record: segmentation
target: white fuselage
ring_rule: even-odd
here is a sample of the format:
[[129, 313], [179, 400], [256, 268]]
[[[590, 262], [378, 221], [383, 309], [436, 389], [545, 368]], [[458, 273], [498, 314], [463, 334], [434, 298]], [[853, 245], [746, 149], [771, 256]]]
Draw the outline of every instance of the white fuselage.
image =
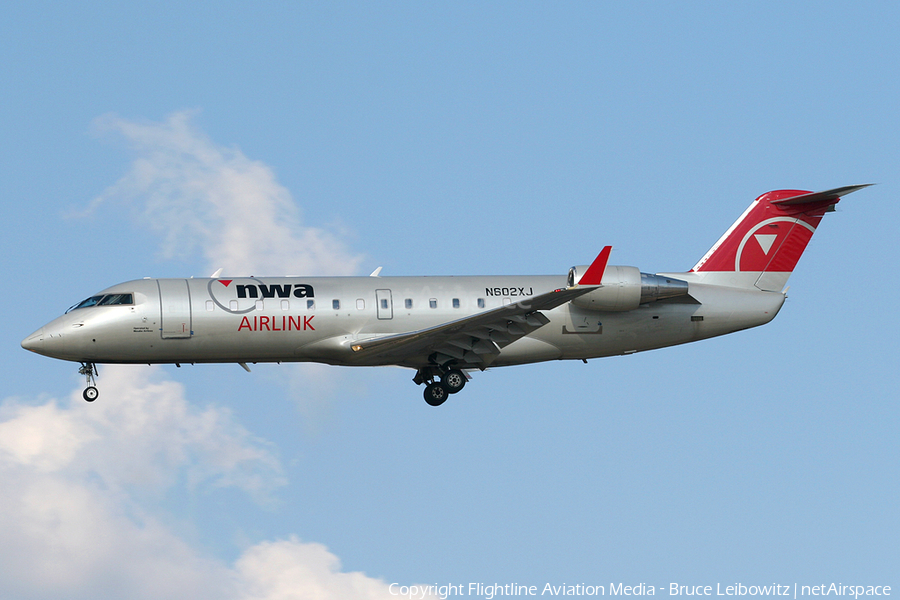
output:
[[417, 370], [413, 382], [426, 385], [423, 395], [427, 403], [436, 407], [465, 386], [471, 370], [552, 360], [580, 360], [633, 353], [705, 339], [769, 323], [786, 300], [782, 289], [824, 215], [833, 211], [841, 196], [868, 186], [859, 184], [818, 192], [777, 190], [760, 195], [689, 272], [646, 274], [635, 267], [608, 265], [612, 246], [605, 246], [590, 265], [572, 267], [566, 276], [380, 277], [366, 277], [147, 279], [121, 283], [93, 296], [26, 338], [22, 347], [48, 356], [82, 363], [79, 372], [87, 377], [86, 401], [97, 399], [95, 363], [235, 363], [301, 361], [353, 366], [399, 365]]
[[[395, 364], [418, 369], [428, 364], [423, 355], [386, 361], [376, 356], [357, 357], [351, 347], [359, 342], [388, 335], [428, 329], [567, 286], [565, 276], [479, 276], [471, 277], [347, 277], [196, 279], [146, 279], [117, 284], [99, 294], [133, 294], [133, 303], [74, 309], [44, 326], [22, 343], [27, 349], [56, 358], [87, 363], [171, 363], [311, 361], [340, 365], [376, 365]], [[632, 310], [609, 312], [581, 308], [570, 302], [543, 312], [550, 322], [506, 346], [490, 366], [512, 365], [559, 359], [585, 359], [633, 353], [721, 335], [767, 323], [776, 315], [785, 300], [782, 293], [700, 284], [691, 272], [671, 275], [689, 282], [689, 296], [640, 305]]]

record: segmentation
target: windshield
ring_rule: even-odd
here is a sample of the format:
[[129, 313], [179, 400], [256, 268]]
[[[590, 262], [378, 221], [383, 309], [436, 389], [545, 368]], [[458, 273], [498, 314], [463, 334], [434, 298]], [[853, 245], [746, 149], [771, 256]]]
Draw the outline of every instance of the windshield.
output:
[[129, 293], [117, 293], [119, 294], [98, 295], [90, 297], [73, 306], [66, 311], [67, 313], [73, 310], [100, 305], [129, 305], [133, 304], [133, 294]]
[[122, 293], [118, 294], [112, 294], [104, 296], [98, 305], [128, 305], [133, 304], [133, 298], [131, 293]]

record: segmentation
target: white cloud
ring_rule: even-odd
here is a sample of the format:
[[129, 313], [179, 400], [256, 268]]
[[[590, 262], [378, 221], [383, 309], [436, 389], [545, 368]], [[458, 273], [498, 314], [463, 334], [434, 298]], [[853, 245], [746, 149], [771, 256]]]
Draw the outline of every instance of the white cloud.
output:
[[95, 125], [100, 131], [116, 133], [124, 137], [136, 155], [129, 172], [94, 201], [93, 206], [103, 203], [138, 199], [143, 222], [151, 223], [162, 236], [162, 252], [167, 257], [203, 252], [210, 272], [222, 266], [230, 275], [350, 275], [356, 273], [360, 261], [335, 234], [324, 229], [302, 225], [300, 212], [289, 191], [278, 183], [272, 169], [263, 163], [246, 157], [239, 149], [217, 145], [191, 123], [192, 111], [171, 113], [163, 123], [131, 121], [111, 114], [96, 120]]
[[292, 539], [258, 543], [246, 549], [234, 564], [227, 564], [190, 543], [167, 523], [172, 519], [159, 500], [163, 494], [182, 485], [201, 500], [218, 486], [234, 486], [256, 497], [264, 497], [284, 483], [281, 468], [268, 443], [249, 434], [224, 408], [195, 409], [185, 400], [182, 385], [164, 379], [160, 370], [147, 367], [110, 367], [104, 370], [103, 399], [93, 404], [85, 404], [76, 390], [65, 403], [54, 400], [35, 405], [6, 400], [0, 408], [0, 540], [0, 597], [33, 598], [168, 598], [258, 600], [298, 598], [393, 598], [385, 582], [362, 574], [341, 572], [338, 559], [322, 545]]
[[295, 599], [340, 600], [371, 600], [392, 598], [396, 600], [397, 596], [390, 593], [389, 586], [382, 580], [371, 578], [360, 572], [340, 572], [340, 560], [320, 544], [299, 542], [295, 537], [288, 540], [261, 543], [247, 550], [238, 560], [235, 565], [241, 590], [239, 597], [243, 600], [288, 600]]
[[87, 406], [74, 391], [68, 408], [51, 401], [43, 406], [5, 405], [2, 412], [5, 419], [0, 425], [0, 464], [16, 464], [44, 473], [67, 471], [98, 478], [109, 489], [125, 484], [136, 490], [159, 490], [169, 488], [180, 475], [192, 486], [206, 485], [212, 487], [235, 486], [263, 499], [276, 487], [285, 483], [279, 463], [266, 442], [256, 438], [235, 422], [227, 409], [212, 407], [200, 410], [188, 405], [181, 384], [160, 378], [158, 369], [142, 366], [108, 366], [103, 373], [104, 401]]
[[111, 492], [88, 478], [78, 477], [65, 470], [50, 474], [38, 474], [27, 468], [12, 468], [7, 463], [2, 470], [5, 485], [0, 493], [0, 537], [4, 542], [0, 549], [0, 596], [14, 598], [180, 598], [222, 598], [229, 582], [229, 571], [215, 561], [202, 556], [127, 498]]
[[223, 409], [212, 407], [200, 410], [186, 403], [181, 385], [161, 379], [158, 369], [143, 367], [110, 367], [104, 371], [104, 401], [87, 405], [76, 390], [65, 403], [52, 400], [35, 406], [5, 400], [0, 411], [0, 470], [4, 484], [0, 490], [0, 597], [135, 598], [185, 597], [222, 598], [232, 572], [223, 565], [195, 550], [164, 524], [167, 514], [159, 507], [161, 497], [180, 481], [191, 481], [195, 491], [231, 485], [262, 498], [284, 483], [280, 464], [265, 441], [254, 438]]
[[[211, 405], [201, 409], [186, 401], [183, 387], [152, 367], [103, 367], [101, 400], [87, 405], [76, 390], [67, 400], [25, 404], [7, 399], [0, 406], [0, 598], [168, 598], [256, 600], [376, 598], [394, 598], [385, 582], [358, 572], [341, 572], [338, 558], [320, 544], [301, 542], [296, 538], [252, 544], [230, 565], [191, 540], [197, 532], [166, 508], [166, 496], [188, 495], [199, 506], [226, 487], [238, 489], [265, 504], [286, 481], [272, 445], [242, 428], [227, 409]], [[97, 120], [98, 129], [122, 135], [136, 154], [129, 172], [92, 203], [131, 202], [161, 234], [164, 257], [201, 252], [210, 271], [222, 265], [230, 275], [343, 274], [354, 274], [360, 261], [333, 232], [302, 225], [298, 206], [266, 165], [249, 159], [236, 149], [218, 146], [191, 124], [192, 113], [179, 111], [160, 123], [130, 121], [111, 115]], [[334, 371], [313, 364], [303, 371], [325, 396]], [[290, 382], [300, 373], [291, 370]]]

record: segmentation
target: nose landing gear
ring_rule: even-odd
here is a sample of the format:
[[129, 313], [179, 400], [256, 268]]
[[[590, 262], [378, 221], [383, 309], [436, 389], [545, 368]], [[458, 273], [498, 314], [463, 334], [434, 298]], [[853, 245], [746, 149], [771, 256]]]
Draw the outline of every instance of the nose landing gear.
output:
[[96, 379], [98, 375], [97, 366], [93, 363], [81, 363], [78, 373], [86, 377], [87, 386], [83, 392], [83, 397], [86, 402], [93, 402], [99, 396], [99, 392], [96, 386]]

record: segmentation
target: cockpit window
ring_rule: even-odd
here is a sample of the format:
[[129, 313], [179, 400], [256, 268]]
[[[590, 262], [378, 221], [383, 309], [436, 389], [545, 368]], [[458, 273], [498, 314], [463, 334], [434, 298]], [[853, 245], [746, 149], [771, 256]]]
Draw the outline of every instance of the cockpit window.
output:
[[98, 305], [129, 305], [133, 304], [133, 295], [130, 293], [121, 293], [117, 294], [111, 294], [104, 296]]
[[132, 293], [122, 293], [118, 294], [112, 294], [92, 296], [73, 306], [66, 312], [78, 309], [101, 305], [130, 305], [134, 303]]
[[89, 307], [97, 305], [104, 297], [102, 294], [97, 296], [93, 296], [84, 300], [70, 308], [69, 310], [72, 310]]

